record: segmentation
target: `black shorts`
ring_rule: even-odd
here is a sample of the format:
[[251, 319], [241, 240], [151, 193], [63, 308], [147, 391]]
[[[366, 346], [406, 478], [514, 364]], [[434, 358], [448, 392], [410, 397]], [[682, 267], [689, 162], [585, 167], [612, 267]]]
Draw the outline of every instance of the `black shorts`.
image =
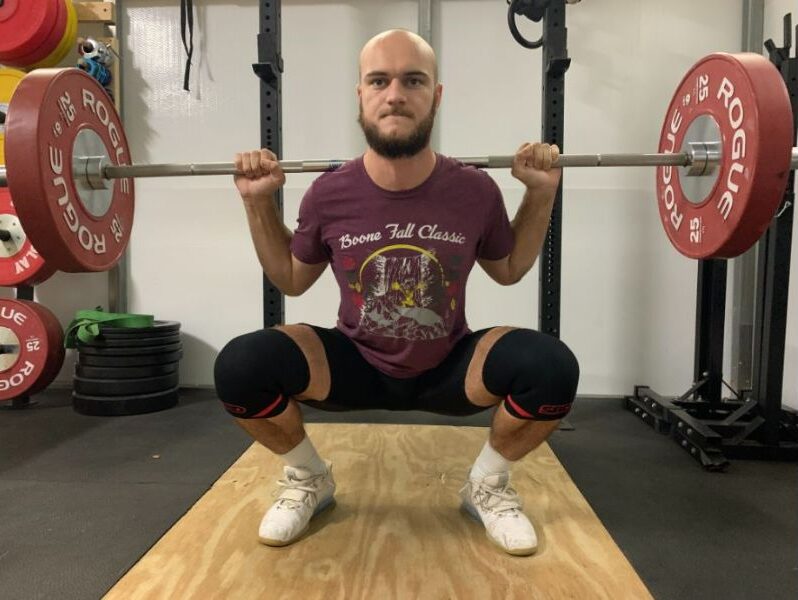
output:
[[460, 339], [444, 361], [437, 366], [417, 376], [408, 378], [395, 378], [383, 373], [366, 361], [353, 343], [346, 335], [336, 328], [324, 328], [305, 323], [317, 333], [325, 349], [330, 371], [331, 385], [328, 397], [322, 401], [304, 400], [300, 402], [321, 410], [338, 411], [377, 409], [397, 411], [416, 410], [451, 416], [466, 416], [484, 411], [492, 407], [477, 406], [469, 401], [465, 392], [465, 379], [467, 370], [477, 342], [490, 328], [469, 333]]

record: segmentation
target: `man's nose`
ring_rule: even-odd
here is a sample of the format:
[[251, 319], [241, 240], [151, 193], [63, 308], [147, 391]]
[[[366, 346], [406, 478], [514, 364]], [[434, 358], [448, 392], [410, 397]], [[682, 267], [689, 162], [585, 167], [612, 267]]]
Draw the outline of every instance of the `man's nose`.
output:
[[406, 100], [405, 92], [400, 79], [394, 77], [391, 81], [386, 91], [386, 97], [388, 102], [392, 104], [400, 103], [404, 103]]

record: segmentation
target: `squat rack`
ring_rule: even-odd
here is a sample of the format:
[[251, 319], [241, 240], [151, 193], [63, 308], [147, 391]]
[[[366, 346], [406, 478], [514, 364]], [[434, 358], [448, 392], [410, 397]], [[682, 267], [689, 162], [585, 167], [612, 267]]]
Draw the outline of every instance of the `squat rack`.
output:
[[[261, 0], [259, 7], [259, 33], [257, 37], [258, 53], [258, 62], [252, 65], [254, 72], [260, 79], [260, 117], [261, 147], [270, 148], [278, 156], [282, 156], [282, 84], [283, 62], [281, 54], [281, 0]], [[263, 278], [263, 309], [264, 327], [270, 327], [284, 323], [284, 297], [264, 273]], [[281, 187], [275, 196], [279, 216], [283, 220], [283, 191]]]

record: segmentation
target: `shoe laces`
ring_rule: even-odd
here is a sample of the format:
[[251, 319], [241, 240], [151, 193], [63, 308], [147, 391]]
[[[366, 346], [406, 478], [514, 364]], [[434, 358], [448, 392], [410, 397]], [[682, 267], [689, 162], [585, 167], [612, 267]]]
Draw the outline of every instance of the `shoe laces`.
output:
[[[304, 504], [313, 508], [316, 498], [315, 494], [318, 492], [317, 483], [325, 474], [318, 474], [306, 479], [297, 479], [289, 472], [285, 478], [278, 480], [277, 484], [283, 489], [279, 491], [280, 497], [277, 502], [278, 508], [295, 509], [299, 508]], [[277, 494], [276, 490], [273, 495]]]
[[508, 483], [498, 487], [490, 486], [483, 482], [471, 482], [474, 487], [473, 498], [474, 503], [479, 505], [485, 512], [491, 512], [499, 517], [512, 516], [517, 516], [522, 508], [522, 504], [516, 490]]

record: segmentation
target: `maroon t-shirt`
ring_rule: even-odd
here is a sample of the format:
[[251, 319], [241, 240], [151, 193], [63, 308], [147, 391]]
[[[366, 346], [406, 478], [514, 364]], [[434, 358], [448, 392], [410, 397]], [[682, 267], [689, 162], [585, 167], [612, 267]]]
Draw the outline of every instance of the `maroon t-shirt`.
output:
[[417, 375], [440, 364], [460, 338], [470, 332], [464, 315], [466, 280], [477, 258], [496, 260], [508, 256], [514, 244], [514, 236], [498, 185], [484, 172], [438, 154], [432, 174], [417, 188], [401, 191], [386, 191], [375, 184], [365, 170], [362, 157], [349, 161], [335, 171], [319, 176], [306, 192], [299, 209], [298, 224], [291, 241], [291, 251], [301, 262], [313, 264], [329, 260], [342, 293], [336, 327], [349, 337], [369, 363], [390, 376], [403, 378]]

